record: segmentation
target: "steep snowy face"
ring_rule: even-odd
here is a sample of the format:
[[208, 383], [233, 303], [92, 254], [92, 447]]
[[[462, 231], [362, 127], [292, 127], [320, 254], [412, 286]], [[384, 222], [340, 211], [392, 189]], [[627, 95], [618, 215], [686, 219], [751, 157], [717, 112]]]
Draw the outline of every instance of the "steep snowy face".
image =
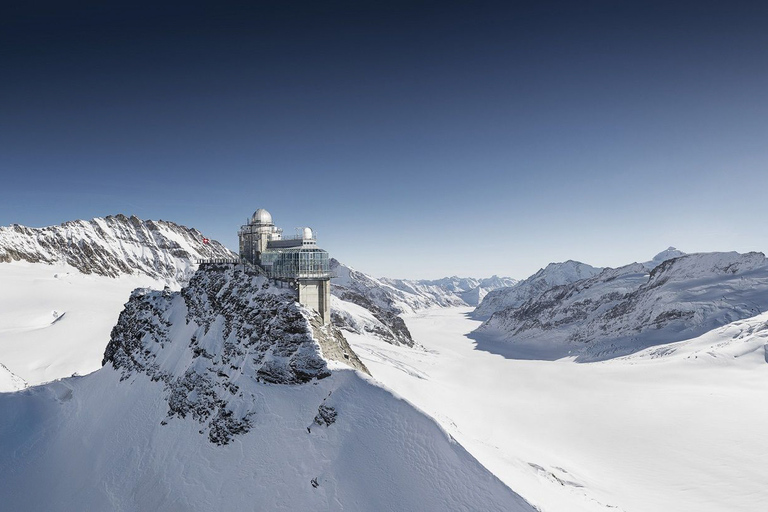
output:
[[226, 265], [204, 265], [181, 292], [136, 290], [124, 308], [104, 355], [104, 367], [84, 377], [70, 378], [12, 393], [0, 393], [0, 503], [10, 510], [288, 510], [475, 510], [533, 512], [533, 508], [494, 477], [424, 414], [330, 357], [335, 352], [345, 364], [355, 366], [354, 352], [332, 328], [320, 334], [314, 313], [297, 304], [293, 290], [273, 287], [266, 279]]
[[648, 274], [644, 265], [634, 264], [617, 269], [608, 269], [596, 277], [552, 289], [520, 306], [495, 313], [477, 332], [506, 339], [521, 348], [545, 358], [555, 358], [572, 355], [583, 361], [606, 359], [632, 353], [650, 346], [692, 338], [731, 322], [757, 315], [768, 308], [768, 262], [762, 253], [705, 253], [686, 255], [668, 260], [657, 266]]
[[510, 287], [497, 289], [488, 293], [472, 314], [478, 318], [488, 318], [495, 313], [510, 308], [516, 308], [528, 301], [535, 298], [551, 288], [568, 284], [595, 276], [600, 273], [602, 269], [571, 260], [561, 263], [551, 263], [545, 268], [540, 270], [532, 276]]
[[399, 345], [413, 346], [414, 342], [403, 320], [399, 316], [405, 307], [412, 311], [412, 305], [402, 298], [409, 298], [409, 295], [368, 275], [341, 264], [336, 259], [331, 259], [330, 267], [333, 274], [331, 292], [333, 296], [331, 316], [333, 325], [352, 332], [368, 332], [376, 335], [387, 342]]
[[194, 271], [197, 259], [222, 258], [236, 257], [230, 250], [213, 240], [204, 243], [203, 236], [199, 231], [167, 221], [144, 221], [134, 216], [117, 215], [85, 221], [81, 220], [66, 222], [58, 226], [39, 228], [30, 228], [18, 225], [0, 228], [0, 262], [23, 261], [49, 263], [65, 263], [85, 274], [93, 274], [111, 277], [138, 274], [183, 283], [189, 279]]

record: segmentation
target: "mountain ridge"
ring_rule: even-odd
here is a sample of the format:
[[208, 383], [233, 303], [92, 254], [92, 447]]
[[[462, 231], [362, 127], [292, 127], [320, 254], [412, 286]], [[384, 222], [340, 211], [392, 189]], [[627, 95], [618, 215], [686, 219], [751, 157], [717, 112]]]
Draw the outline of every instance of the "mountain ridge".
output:
[[234, 253], [215, 240], [204, 241], [204, 237], [198, 230], [168, 221], [143, 220], [137, 217], [118, 214], [93, 219], [68, 221], [56, 226], [32, 228], [16, 224], [0, 228], [0, 263], [23, 261], [34, 263], [64, 263], [85, 274], [93, 274], [111, 277], [140, 274], [177, 283], [184, 283], [189, 279], [199, 259], [236, 257]]
[[555, 286], [515, 308], [511, 307], [494, 313], [474, 334], [505, 340], [534, 356], [549, 359], [571, 356], [582, 362], [595, 361], [625, 355], [654, 345], [689, 339], [734, 321], [754, 316], [768, 309], [768, 261], [763, 253], [694, 253], [667, 259], [649, 271], [644, 264], [635, 263], [616, 269], [606, 269], [596, 276], [565, 285]]

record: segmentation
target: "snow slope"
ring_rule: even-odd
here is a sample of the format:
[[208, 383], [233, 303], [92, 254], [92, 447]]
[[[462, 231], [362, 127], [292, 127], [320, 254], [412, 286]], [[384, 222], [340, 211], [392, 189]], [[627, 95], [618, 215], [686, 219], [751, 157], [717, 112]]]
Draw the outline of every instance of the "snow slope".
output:
[[642, 264], [633, 264], [617, 269], [607, 269], [597, 276], [567, 285], [552, 288], [522, 305], [495, 313], [477, 332], [476, 338], [501, 338], [519, 349], [521, 357], [541, 357], [549, 359], [577, 355], [579, 361], [594, 361], [628, 354], [654, 345], [692, 338], [733, 321], [750, 317], [768, 309], [768, 261], [762, 253], [739, 254], [734, 252], [691, 254], [667, 260], [648, 273]]
[[737, 321], [690, 340], [653, 347], [626, 357], [584, 365], [574, 364], [567, 359], [555, 361], [513, 359], [501, 355], [508, 344], [499, 341], [497, 350], [480, 350], [467, 335], [481, 323], [469, 317], [470, 308], [443, 308], [404, 316], [416, 342], [426, 350], [386, 344], [371, 336], [347, 335], [350, 343], [376, 378], [427, 412], [499, 478], [544, 512], [757, 512], [768, 502], [768, 437], [764, 434], [768, 419], [768, 369], [765, 352], [768, 341], [768, 314]]
[[138, 291], [133, 294], [113, 332], [102, 369], [84, 377], [70, 378], [14, 393], [0, 393], [0, 503], [9, 510], [185, 510], [364, 510], [368, 511], [435, 510], [534, 511], [526, 503], [477, 462], [430, 418], [357, 372], [325, 358], [327, 344], [338, 340], [319, 340], [310, 326], [315, 314], [298, 306], [291, 291], [271, 287], [266, 280], [226, 266], [209, 266], [198, 272], [181, 292]]
[[11, 372], [9, 369], [0, 363], [0, 392], [5, 391], [17, 391], [26, 387], [26, 382], [16, 375]]

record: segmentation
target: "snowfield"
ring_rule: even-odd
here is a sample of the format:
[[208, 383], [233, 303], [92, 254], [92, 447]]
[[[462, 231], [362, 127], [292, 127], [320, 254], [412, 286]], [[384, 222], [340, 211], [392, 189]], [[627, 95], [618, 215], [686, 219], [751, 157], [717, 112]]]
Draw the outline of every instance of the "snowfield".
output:
[[0, 390], [11, 391], [17, 391], [26, 387], [26, 382], [9, 370], [4, 365], [0, 364]]
[[624, 358], [596, 363], [575, 364], [571, 358], [554, 361], [512, 359], [503, 357], [504, 341], [494, 353], [478, 349], [467, 336], [481, 323], [470, 318], [470, 308], [445, 308], [408, 315], [404, 318], [415, 340], [423, 349], [389, 345], [372, 337], [348, 334], [349, 342], [375, 377], [437, 419], [443, 427], [497, 476], [544, 512], [610, 511], [639, 512], [757, 512], [768, 504], [768, 406], [768, 313], [738, 321], [691, 340], [653, 347]]
[[[145, 275], [120, 276], [116, 278], [82, 273], [68, 265], [18, 262], [0, 264], [0, 363], [30, 386], [77, 374], [84, 375], [100, 368], [103, 354], [111, 332], [125, 303], [134, 289], [140, 287], [163, 288], [164, 283]], [[0, 392], [17, 389], [0, 376]]]
[[[72, 378], [14, 393], [0, 394], [0, 498], [3, 510], [54, 511], [211, 511], [262, 510], [269, 511], [328, 510], [395, 511], [399, 510], [533, 512], [532, 508], [501, 483], [424, 414], [350, 370], [338, 370], [315, 385], [289, 386], [260, 384], [248, 389], [255, 393], [258, 405], [252, 430], [221, 447], [197, 432], [201, 425], [189, 420], [167, 420], [167, 403], [161, 399], [163, 385], [143, 375], [121, 383], [119, 372], [106, 368], [85, 377]], [[339, 419], [329, 427], [312, 424], [319, 406], [327, 397], [338, 409]]]

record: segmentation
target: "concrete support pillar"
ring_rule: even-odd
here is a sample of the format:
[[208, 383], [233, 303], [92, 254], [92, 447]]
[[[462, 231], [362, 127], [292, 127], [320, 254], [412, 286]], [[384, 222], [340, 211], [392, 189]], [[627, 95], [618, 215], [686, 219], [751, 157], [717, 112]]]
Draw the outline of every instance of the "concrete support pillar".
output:
[[318, 312], [322, 320], [324, 325], [330, 323], [331, 306], [330, 289], [330, 280], [326, 279], [303, 279], [298, 281], [298, 285], [299, 303]]

